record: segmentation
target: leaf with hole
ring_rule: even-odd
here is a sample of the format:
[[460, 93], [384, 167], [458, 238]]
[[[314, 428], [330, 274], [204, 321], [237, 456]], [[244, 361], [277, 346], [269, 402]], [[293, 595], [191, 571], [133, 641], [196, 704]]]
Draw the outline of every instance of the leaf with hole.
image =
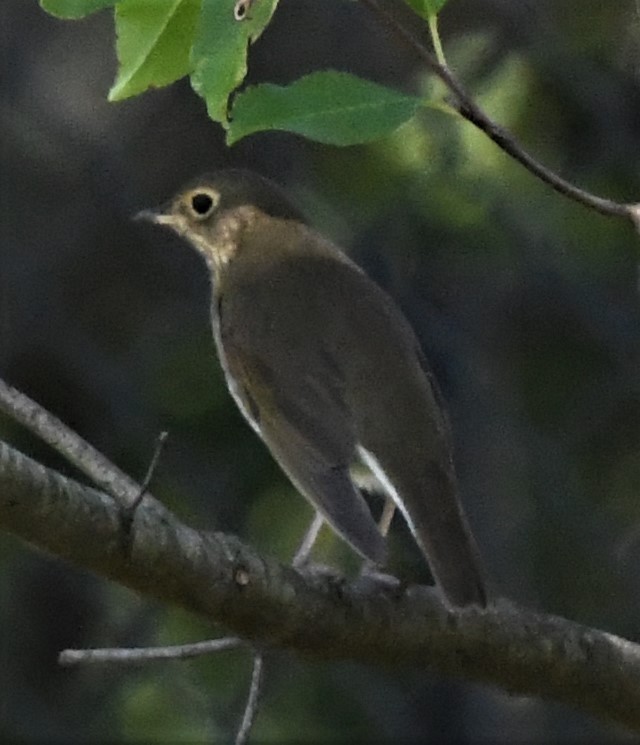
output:
[[195, 91], [205, 99], [210, 117], [226, 126], [229, 95], [240, 85], [247, 73], [247, 53], [249, 45], [257, 40], [269, 23], [278, 4], [278, 0], [256, 0], [252, 2], [245, 0], [203, 0], [198, 32], [191, 55], [192, 69], [191, 82]]

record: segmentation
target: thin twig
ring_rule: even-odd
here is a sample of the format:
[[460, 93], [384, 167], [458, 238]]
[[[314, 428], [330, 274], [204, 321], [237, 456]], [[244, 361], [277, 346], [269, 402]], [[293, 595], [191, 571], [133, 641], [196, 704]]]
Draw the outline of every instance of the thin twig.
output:
[[27, 396], [0, 379], [0, 409], [49, 445], [88, 477], [99, 487], [115, 498], [120, 506], [129, 509], [139, 497], [141, 487], [115, 465], [56, 417]]
[[360, 0], [361, 3], [377, 15], [388, 31], [415, 54], [446, 86], [456, 96], [452, 106], [460, 115], [482, 131], [504, 151], [545, 183], [563, 195], [606, 216], [621, 216], [631, 220], [636, 229], [640, 229], [640, 204], [622, 203], [596, 196], [570, 183], [532, 157], [505, 128], [493, 120], [480, 108], [448, 67], [440, 63], [430, 51], [398, 22], [395, 17], [376, 0]]
[[168, 437], [168, 431], [162, 431], [157, 438], [152, 458], [138, 493], [132, 503], [128, 508], [130, 513], [134, 513], [140, 502], [148, 490], [159, 461], [163, 449]]
[[225, 637], [196, 643], [173, 646], [140, 648], [65, 649], [61, 652], [58, 658], [59, 664], [69, 667], [78, 665], [111, 663], [123, 665], [131, 665], [143, 662], [187, 659], [245, 646], [245, 642], [237, 637]]
[[245, 745], [256, 717], [262, 694], [263, 689], [264, 671], [264, 656], [262, 652], [256, 650], [254, 654], [254, 659], [250, 689], [242, 721], [238, 730], [235, 740], [235, 745]]

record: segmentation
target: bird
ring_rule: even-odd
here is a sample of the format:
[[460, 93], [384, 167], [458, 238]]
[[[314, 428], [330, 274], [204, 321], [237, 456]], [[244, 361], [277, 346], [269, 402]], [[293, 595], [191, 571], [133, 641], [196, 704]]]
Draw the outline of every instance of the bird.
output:
[[[386, 560], [386, 533], [394, 507], [404, 516], [448, 607], [486, 606], [489, 601], [486, 572], [461, 504], [453, 460], [452, 434], [442, 395], [412, 327], [389, 295], [336, 245], [316, 230], [279, 185], [248, 169], [224, 169], [195, 178], [161, 207], [143, 210], [136, 217], [168, 228], [186, 240], [203, 258], [211, 279], [211, 316], [214, 340], [227, 385], [240, 410], [292, 483], [330, 527], [367, 561], [382, 567]], [[385, 524], [379, 528], [354, 477], [354, 467], [365, 467], [382, 487], [387, 500]]]

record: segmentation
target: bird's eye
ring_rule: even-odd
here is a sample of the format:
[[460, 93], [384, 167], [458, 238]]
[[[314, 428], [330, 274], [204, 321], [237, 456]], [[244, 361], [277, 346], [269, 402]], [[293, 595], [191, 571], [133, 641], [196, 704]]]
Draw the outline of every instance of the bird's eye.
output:
[[211, 195], [207, 193], [195, 193], [191, 199], [191, 206], [196, 215], [202, 217], [206, 217], [211, 211], [214, 205], [214, 201]]

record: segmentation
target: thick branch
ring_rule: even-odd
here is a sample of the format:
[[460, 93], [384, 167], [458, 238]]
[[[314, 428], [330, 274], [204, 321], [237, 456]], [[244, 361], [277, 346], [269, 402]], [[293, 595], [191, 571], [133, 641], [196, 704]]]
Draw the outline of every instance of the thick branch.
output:
[[130, 549], [124, 554], [118, 505], [104, 493], [69, 480], [0, 442], [0, 527], [45, 550], [146, 595], [194, 611], [224, 625], [243, 638], [264, 646], [286, 648], [321, 658], [345, 658], [389, 666], [407, 664], [429, 668], [445, 674], [496, 685], [511, 692], [555, 699], [640, 731], [640, 647], [623, 639], [555, 617], [536, 614], [502, 602], [484, 612], [472, 609], [450, 613], [432, 590], [415, 586], [396, 592], [363, 580], [351, 583], [340, 577], [306, 575], [260, 555], [231, 536], [201, 533], [183, 524], [152, 497], [146, 496], [134, 516]]
[[526, 151], [510, 133], [487, 115], [468, 93], [462, 84], [447, 66], [439, 63], [435, 56], [397, 21], [393, 15], [382, 6], [378, 0], [360, 0], [360, 2], [374, 12], [393, 36], [413, 53], [434, 74], [440, 79], [454, 96], [453, 106], [460, 115], [482, 131], [504, 151], [522, 165], [534, 175], [560, 193], [587, 207], [607, 216], [621, 216], [629, 219], [640, 231], [640, 204], [621, 203], [594, 195], [572, 184], [538, 161]]

